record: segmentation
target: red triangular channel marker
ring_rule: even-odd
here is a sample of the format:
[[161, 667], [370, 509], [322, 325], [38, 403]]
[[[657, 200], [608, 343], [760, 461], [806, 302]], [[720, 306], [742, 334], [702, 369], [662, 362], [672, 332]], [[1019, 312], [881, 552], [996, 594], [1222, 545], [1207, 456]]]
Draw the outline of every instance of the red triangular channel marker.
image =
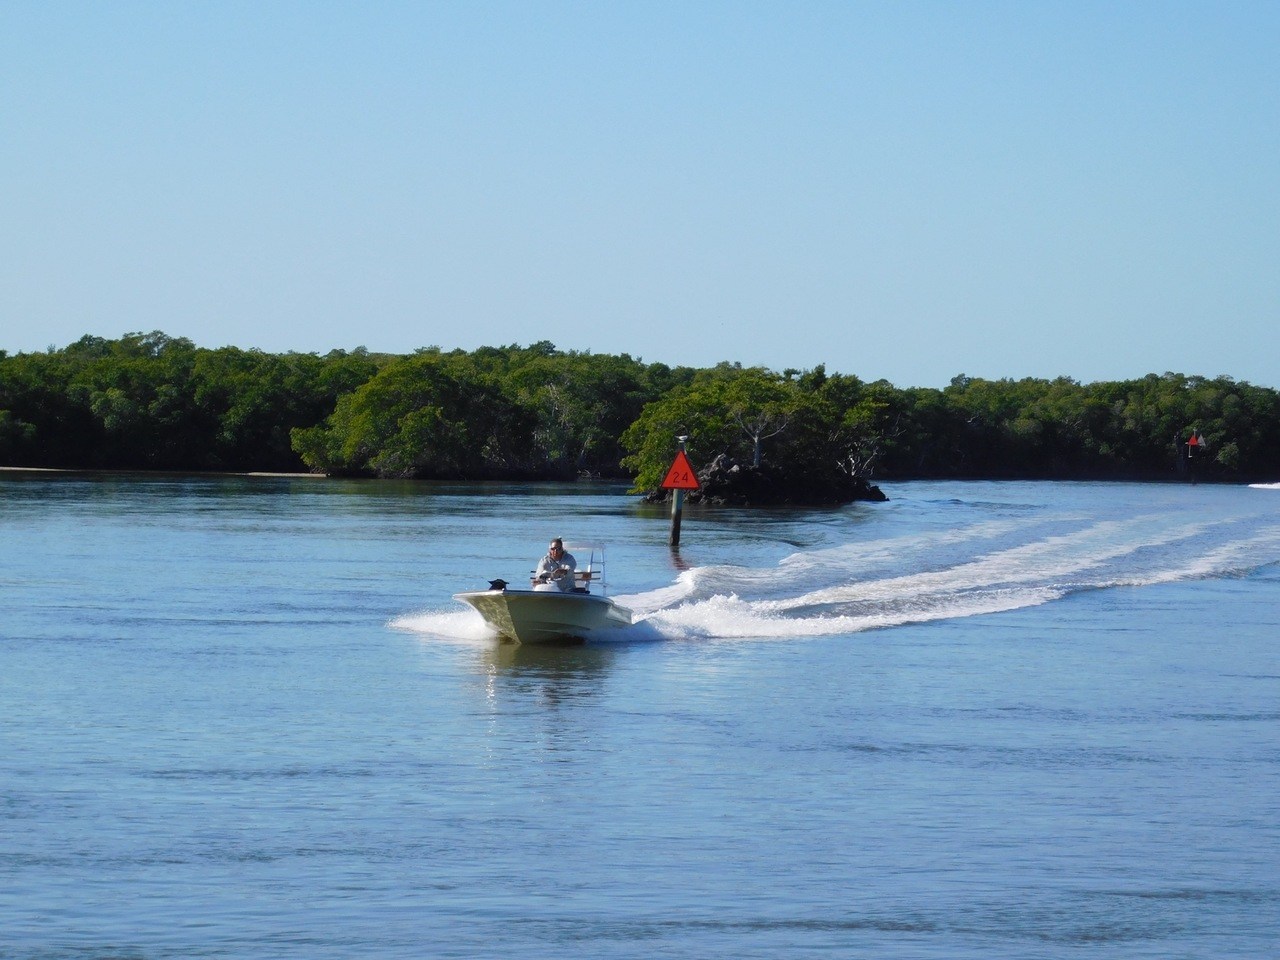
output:
[[672, 465], [660, 486], [662, 489], [691, 490], [699, 489], [700, 485], [693, 469], [684, 451], [678, 451]]

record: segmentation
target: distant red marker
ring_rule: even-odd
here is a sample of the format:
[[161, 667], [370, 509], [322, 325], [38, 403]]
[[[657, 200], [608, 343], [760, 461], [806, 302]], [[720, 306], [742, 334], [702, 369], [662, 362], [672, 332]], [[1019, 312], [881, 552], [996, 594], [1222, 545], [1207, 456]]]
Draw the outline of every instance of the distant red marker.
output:
[[701, 488], [695, 472], [684, 451], [680, 449], [677, 453], [672, 465], [666, 475], [660, 486], [662, 489], [679, 490], [695, 490]]

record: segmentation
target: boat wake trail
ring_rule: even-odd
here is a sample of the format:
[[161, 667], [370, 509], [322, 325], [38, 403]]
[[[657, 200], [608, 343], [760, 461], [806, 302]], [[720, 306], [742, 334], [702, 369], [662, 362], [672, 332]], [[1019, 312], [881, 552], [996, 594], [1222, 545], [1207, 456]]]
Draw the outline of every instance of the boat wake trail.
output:
[[1186, 579], [1238, 576], [1280, 560], [1280, 521], [1273, 516], [1227, 515], [1193, 520], [1168, 513], [1122, 518], [1047, 513], [977, 522], [946, 531], [867, 540], [829, 549], [793, 554], [768, 570], [727, 565], [696, 567], [681, 574], [673, 584], [647, 593], [618, 597], [650, 630], [668, 638], [780, 638], [856, 632], [904, 624], [1001, 612], [1047, 603], [1080, 591], [1123, 586], [1136, 587]]

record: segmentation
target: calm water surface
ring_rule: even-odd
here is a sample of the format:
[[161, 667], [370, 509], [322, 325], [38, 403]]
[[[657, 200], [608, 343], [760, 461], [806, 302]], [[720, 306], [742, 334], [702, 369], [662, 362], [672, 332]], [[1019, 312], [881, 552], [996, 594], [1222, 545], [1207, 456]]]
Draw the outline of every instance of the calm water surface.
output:
[[[667, 517], [608, 486], [440, 486], [279, 478], [186, 478], [2, 474], [0, 491], [0, 958], [481, 957], [1272, 958], [1280, 936], [1280, 491], [1203, 486], [909, 482], [888, 487], [891, 503], [812, 512], [686, 512], [682, 551], [666, 548]], [[525, 575], [552, 536], [607, 541], [610, 588], [643, 618], [632, 630], [572, 649], [499, 646], [451, 593]]]

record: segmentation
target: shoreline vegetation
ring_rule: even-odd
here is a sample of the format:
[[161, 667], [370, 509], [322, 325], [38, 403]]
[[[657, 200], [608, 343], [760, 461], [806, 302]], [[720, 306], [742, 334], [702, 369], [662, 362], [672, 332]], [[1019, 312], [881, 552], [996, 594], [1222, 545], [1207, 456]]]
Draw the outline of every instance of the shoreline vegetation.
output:
[[1274, 481], [1280, 474], [1280, 393], [1233, 379], [1168, 373], [1123, 381], [1081, 384], [1069, 378], [986, 380], [959, 375], [945, 388], [904, 388], [816, 368], [778, 371], [726, 362], [710, 368], [671, 367], [619, 355], [559, 350], [550, 342], [446, 351], [434, 346], [403, 355], [336, 350], [324, 355], [199, 347], [156, 331], [109, 340], [89, 335], [62, 349], [0, 355], [0, 467], [48, 470], [110, 470], [510, 481], [592, 478], [631, 482], [632, 492], [654, 498], [682, 435], [708, 489], [699, 498], [708, 503], [817, 505], [883, 498], [870, 479], [970, 479]]
[[325, 479], [324, 475], [311, 472], [234, 471], [162, 470], [150, 470], [126, 468], [107, 469], [99, 468], [64, 468], [0, 465], [0, 472], [17, 473], [86, 473], [110, 475], [115, 474], [150, 474], [158, 476], [168, 474], [187, 476], [204, 476], [221, 477], [232, 476], [307, 479]]

